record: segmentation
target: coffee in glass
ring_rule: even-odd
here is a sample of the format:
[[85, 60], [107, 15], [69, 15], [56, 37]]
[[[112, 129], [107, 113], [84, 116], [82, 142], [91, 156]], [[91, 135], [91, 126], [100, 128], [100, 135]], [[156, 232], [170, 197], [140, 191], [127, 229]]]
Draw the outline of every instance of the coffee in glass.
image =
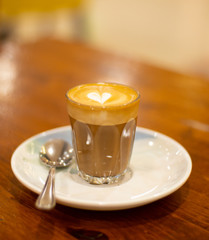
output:
[[72, 128], [73, 145], [75, 152], [79, 175], [89, 183], [98, 184], [111, 183], [118, 182], [124, 175], [127, 171], [132, 151], [135, 134], [136, 125], [139, 101], [139, 95], [137, 91], [127, 86], [114, 83], [91, 83], [77, 86], [69, 90], [66, 95], [67, 97], [67, 108]]

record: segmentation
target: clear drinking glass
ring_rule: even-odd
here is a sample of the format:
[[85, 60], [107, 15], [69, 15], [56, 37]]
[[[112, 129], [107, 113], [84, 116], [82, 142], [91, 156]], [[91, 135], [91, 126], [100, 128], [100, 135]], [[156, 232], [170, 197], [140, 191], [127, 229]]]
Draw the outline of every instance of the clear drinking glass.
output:
[[[137, 118], [140, 97], [139, 93], [132, 88], [124, 85], [112, 83], [95, 83], [93, 84], [84, 84], [71, 89], [66, 93], [67, 101], [67, 109], [72, 129], [73, 146], [74, 148], [79, 174], [83, 179], [90, 183], [97, 184], [106, 184], [118, 182], [124, 175], [127, 171], [132, 151], [134, 141]], [[124, 101], [125, 97], [129, 99]], [[78, 98], [74, 97], [78, 94]], [[132, 99], [130, 97], [132, 93]], [[95, 103], [96, 101], [100, 103]]]

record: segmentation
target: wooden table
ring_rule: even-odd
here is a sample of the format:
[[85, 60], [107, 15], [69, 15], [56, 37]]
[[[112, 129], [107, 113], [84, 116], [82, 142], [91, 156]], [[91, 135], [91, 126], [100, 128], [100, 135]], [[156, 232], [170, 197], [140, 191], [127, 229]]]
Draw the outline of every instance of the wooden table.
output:
[[[209, 80], [185, 75], [130, 60], [123, 57], [97, 51], [81, 43], [75, 42], [69, 43], [46, 39], [32, 44], [20, 44], [8, 42], [1, 45], [0, 52], [0, 143], [0, 239], [60, 239], [112, 240], [133, 239], [179, 239], [209, 239]], [[99, 81], [112, 81], [131, 85], [140, 91], [141, 95], [138, 124], [140, 126], [161, 132], [175, 139], [187, 149], [193, 161], [193, 169], [190, 178], [179, 190], [167, 197], [142, 207], [127, 210], [108, 212], [103, 212], [80, 210], [58, 205], [52, 211], [46, 212], [37, 210], [34, 206], [37, 195], [26, 188], [16, 179], [11, 169], [10, 163], [12, 154], [20, 143], [33, 135], [46, 130], [70, 124], [66, 113], [65, 92], [74, 85], [89, 82], [97, 82]]]

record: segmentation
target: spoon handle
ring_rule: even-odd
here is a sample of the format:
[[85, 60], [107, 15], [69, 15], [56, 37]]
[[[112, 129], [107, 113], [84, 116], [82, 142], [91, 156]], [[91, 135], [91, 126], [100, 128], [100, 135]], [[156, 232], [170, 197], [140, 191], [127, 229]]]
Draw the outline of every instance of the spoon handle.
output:
[[45, 184], [43, 189], [41, 193], [37, 199], [35, 205], [38, 209], [43, 210], [49, 210], [55, 207], [56, 203], [55, 194], [55, 186], [54, 188], [55, 182], [54, 178], [55, 174], [55, 167], [51, 167], [49, 171], [49, 173]]

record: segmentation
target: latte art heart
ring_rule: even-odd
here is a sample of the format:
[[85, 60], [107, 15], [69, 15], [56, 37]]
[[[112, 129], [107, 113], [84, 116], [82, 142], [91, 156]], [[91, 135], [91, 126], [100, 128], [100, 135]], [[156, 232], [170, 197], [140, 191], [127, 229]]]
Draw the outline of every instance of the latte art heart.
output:
[[90, 92], [92, 93], [88, 93], [87, 96], [89, 99], [93, 100], [102, 104], [106, 102], [112, 95], [109, 93], [105, 92], [101, 94], [100, 94], [96, 92]]

